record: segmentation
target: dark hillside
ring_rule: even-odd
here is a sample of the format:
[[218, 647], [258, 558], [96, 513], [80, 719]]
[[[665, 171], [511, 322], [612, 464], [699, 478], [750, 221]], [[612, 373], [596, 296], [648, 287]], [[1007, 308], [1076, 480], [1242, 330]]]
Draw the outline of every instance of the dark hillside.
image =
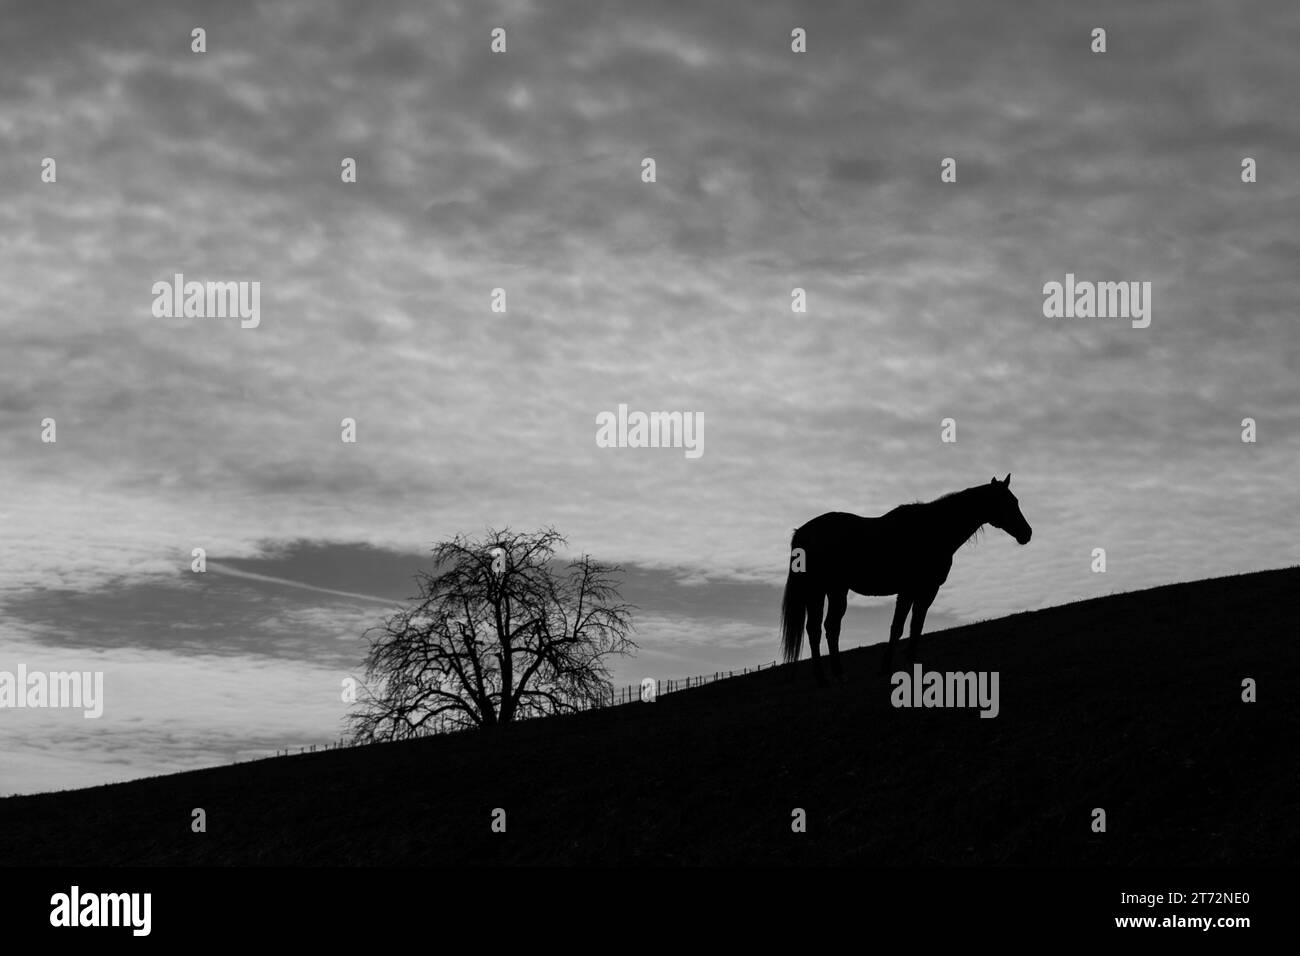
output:
[[[0, 864], [328, 864], [599, 863], [1141, 864], [1292, 863], [1300, 856], [1297, 691], [1300, 687], [1300, 568], [1170, 586], [1093, 600], [935, 633], [924, 638], [926, 669], [1000, 671], [1000, 715], [982, 720], [975, 709], [894, 709], [888, 679], [876, 675], [880, 646], [846, 653], [847, 685], [819, 691], [803, 661], [794, 685], [777, 669], [663, 697], [660, 701], [523, 724], [491, 735], [471, 734], [281, 758], [71, 792], [0, 800]], [[193, 807], [207, 810], [208, 833], [189, 832]], [[1243, 677], [1257, 680], [1259, 703], [1241, 702]], [[1092, 808], [1107, 810], [1107, 833], [1090, 832]], [[494, 807], [507, 811], [507, 833], [490, 832]], [[807, 833], [791, 833], [791, 811], [807, 811]]]

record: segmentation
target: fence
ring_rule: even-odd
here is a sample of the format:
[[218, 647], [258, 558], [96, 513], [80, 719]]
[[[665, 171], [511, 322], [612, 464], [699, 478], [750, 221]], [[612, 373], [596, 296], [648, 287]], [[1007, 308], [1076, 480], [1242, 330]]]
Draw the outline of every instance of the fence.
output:
[[[654, 699], [665, 694], [698, 687], [737, 676], [734, 670], [716, 672], [712, 675], [698, 675], [681, 679], [655, 680]], [[647, 699], [646, 687], [644, 683], [627, 685], [621, 688], [611, 688], [609, 701], [595, 703], [584, 709], [596, 709], [601, 707], [640, 702]], [[774, 661], [768, 664], [742, 668], [741, 675], [774, 668], [778, 663]]]
[[[704, 674], [678, 679], [655, 679], [654, 697], [650, 698], [647, 692], [646, 682], [626, 685], [620, 688], [611, 688], [608, 699], [595, 701], [584, 707], [584, 711], [641, 702], [667, 694], [700, 687], [723, 680], [771, 669], [777, 666], [777, 660], [767, 664], [762, 664], [755, 667], [743, 667], [738, 676], [735, 670], [717, 671], [712, 675]], [[340, 739], [331, 743], [320, 745], [313, 744], [299, 747], [297, 753], [302, 754], [359, 746]], [[292, 748], [277, 749], [275, 757], [293, 755]], [[434, 734], [452, 732], [445, 728], [435, 729]]]

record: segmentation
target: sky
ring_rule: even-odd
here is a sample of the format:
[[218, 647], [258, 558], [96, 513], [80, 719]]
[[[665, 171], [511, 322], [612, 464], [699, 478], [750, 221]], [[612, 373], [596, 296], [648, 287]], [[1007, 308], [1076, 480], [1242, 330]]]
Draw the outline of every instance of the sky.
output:
[[[493, 528], [558, 528], [577, 552], [622, 565], [641, 650], [613, 668], [619, 682], [770, 663], [792, 528], [827, 510], [875, 514], [1009, 474], [1035, 538], [1023, 549], [996, 531], [961, 549], [927, 621], [929, 630], [1108, 593], [1297, 563], [1295, 460], [1300, 437], [1297, 186], [1300, 9], [1289, 3], [637, 3], [5, 2], [0, 64], [0, 670], [103, 670], [105, 714], [0, 709], [0, 795], [82, 786], [257, 757], [341, 735], [340, 680], [361, 673], [365, 632], [407, 599], [436, 542]], [[703, 416], [704, 450], [598, 447], [596, 417], [621, 405]], [[1079, 280], [1151, 282], [1152, 321], [1044, 316], [1044, 283]], [[259, 281], [261, 321], [154, 315], [154, 282]], [[849, 648], [885, 638], [891, 599], [851, 597], [843, 641]], [[190, 572], [192, 548], [207, 550], [207, 573]], [[342, 419], [356, 420], [356, 443], [340, 441]], [[206, 29], [206, 53], [191, 50], [193, 28]], [[1243, 158], [1256, 160], [1257, 182], [1242, 182]], [[1094, 27], [1106, 28], [1106, 52], [1092, 52]], [[793, 29], [806, 30], [806, 52], [791, 51]]]

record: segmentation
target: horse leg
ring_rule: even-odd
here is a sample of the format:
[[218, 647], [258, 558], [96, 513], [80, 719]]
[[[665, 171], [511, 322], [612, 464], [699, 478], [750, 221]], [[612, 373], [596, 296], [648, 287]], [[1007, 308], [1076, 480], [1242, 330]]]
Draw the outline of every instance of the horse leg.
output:
[[822, 667], [820, 651], [821, 629], [825, 598], [824, 593], [819, 592], [810, 596], [807, 605], [807, 618], [806, 629], [809, 640], [812, 661], [818, 686], [827, 686], [828, 682]]
[[842, 619], [847, 609], [847, 589], [828, 592], [828, 604], [825, 622], [826, 637], [832, 675], [838, 682], [843, 682], [843, 673], [838, 644]]
[[937, 594], [937, 588], [923, 590], [913, 604], [910, 630], [909, 653], [909, 658], [915, 661], [919, 655], [920, 639], [927, 612]]
[[891, 668], [895, 647], [901, 636], [906, 618], [912, 603], [912, 598], [908, 595], [901, 593], [898, 596], [890, 630], [890, 638], [882, 662], [880, 672], [887, 675]]

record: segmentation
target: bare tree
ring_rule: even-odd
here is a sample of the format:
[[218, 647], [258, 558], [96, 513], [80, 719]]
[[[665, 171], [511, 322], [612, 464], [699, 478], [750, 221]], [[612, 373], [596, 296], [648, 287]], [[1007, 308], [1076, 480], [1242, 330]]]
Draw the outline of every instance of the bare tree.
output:
[[436, 575], [422, 571], [416, 575], [421, 595], [378, 627], [370, 629], [363, 695], [348, 720], [352, 741], [360, 743], [420, 736], [448, 729], [497, 726], [522, 718], [575, 711], [608, 698], [610, 685], [606, 658], [633, 650], [631, 607], [620, 600], [616, 578], [622, 568], [601, 564], [584, 555], [563, 565], [554, 556], [566, 540], [552, 528], [527, 535], [506, 530], [475, 540], [459, 536], [434, 548]]

